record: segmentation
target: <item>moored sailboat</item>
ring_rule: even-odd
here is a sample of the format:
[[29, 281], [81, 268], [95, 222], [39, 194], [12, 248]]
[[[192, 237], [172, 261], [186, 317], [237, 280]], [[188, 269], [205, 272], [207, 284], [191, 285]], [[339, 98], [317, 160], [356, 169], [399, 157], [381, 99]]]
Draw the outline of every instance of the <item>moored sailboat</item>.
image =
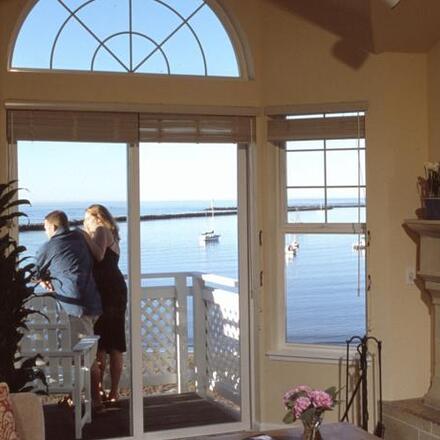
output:
[[211, 199], [211, 209], [210, 207], [211, 213], [211, 230], [201, 233], [199, 237], [199, 242], [203, 244], [206, 243], [214, 242], [218, 242], [220, 237], [220, 234], [216, 233], [213, 227], [214, 219], [214, 209], [213, 202]]

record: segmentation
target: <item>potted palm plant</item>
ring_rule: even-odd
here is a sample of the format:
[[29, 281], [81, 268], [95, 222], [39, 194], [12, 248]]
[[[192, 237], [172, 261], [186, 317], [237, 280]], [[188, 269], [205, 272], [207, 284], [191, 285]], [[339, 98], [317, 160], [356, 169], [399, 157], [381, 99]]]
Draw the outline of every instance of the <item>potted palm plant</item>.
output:
[[28, 200], [15, 198], [18, 192], [15, 180], [7, 183], [0, 183], [0, 354], [0, 382], [6, 382], [12, 392], [28, 391], [34, 388], [28, 384], [36, 380], [41, 380], [47, 389], [46, 379], [43, 371], [37, 367], [39, 355], [24, 360], [19, 354], [19, 345], [25, 331], [27, 330], [26, 321], [30, 314], [38, 313], [28, 307], [28, 303], [35, 295], [36, 285], [31, 283], [35, 272], [35, 265], [21, 255], [27, 248], [19, 245], [13, 234], [14, 220], [27, 215], [17, 210], [20, 205], [31, 204]]

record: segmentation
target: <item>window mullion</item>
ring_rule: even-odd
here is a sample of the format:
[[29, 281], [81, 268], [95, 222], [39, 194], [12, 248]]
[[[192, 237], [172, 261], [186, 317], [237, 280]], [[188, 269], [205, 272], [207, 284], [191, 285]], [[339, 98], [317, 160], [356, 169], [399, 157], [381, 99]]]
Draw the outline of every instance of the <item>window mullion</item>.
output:
[[282, 233], [285, 234], [355, 234], [365, 234], [366, 227], [365, 223], [299, 223], [295, 224], [289, 223], [291, 224], [285, 224], [282, 228]]
[[327, 141], [328, 140], [324, 139], [324, 159], [323, 163], [324, 169], [324, 206], [325, 212], [324, 210], [325, 218], [325, 223], [329, 222], [328, 221], [327, 198]]
[[281, 190], [281, 194], [280, 207], [282, 214], [282, 220], [283, 218], [282, 224], [289, 224], [288, 215], [288, 195], [287, 176], [287, 151], [284, 147], [285, 143], [279, 145], [280, 158], [279, 163], [280, 176]]

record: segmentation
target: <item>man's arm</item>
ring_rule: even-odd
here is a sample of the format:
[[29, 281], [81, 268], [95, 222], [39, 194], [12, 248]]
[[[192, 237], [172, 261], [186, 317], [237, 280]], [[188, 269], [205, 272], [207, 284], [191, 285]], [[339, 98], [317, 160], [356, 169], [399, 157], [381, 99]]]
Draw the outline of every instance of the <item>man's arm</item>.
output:
[[35, 274], [36, 282], [39, 282], [42, 287], [49, 291], [53, 291], [53, 286], [51, 282], [49, 269], [50, 263], [50, 259], [48, 255], [48, 247], [45, 243], [37, 252], [35, 266], [36, 270]]

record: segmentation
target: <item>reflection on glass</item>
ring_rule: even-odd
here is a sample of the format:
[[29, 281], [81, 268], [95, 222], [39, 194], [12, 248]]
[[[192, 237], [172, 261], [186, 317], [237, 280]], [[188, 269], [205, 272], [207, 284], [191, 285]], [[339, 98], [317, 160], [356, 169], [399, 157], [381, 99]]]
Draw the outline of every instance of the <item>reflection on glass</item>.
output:
[[294, 120], [307, 119], [320, 119], [324, 117], [324, 114], [299, 114], [297, 115], [288, 115], [287, 114], [286, 119]]
[[303, 140], [299, 141], [290, 141], [286, 142], [286, 147], [288, 151], [303, 150], [322, 150], [324, 147], [324, 141], [322, 140]]
[[358, 151], [348, 150], [346, 151], [328, 151], [326, 154], [327, 180], [327, 185], [331, 186], [354, 185], [358, 185], [359, 167], [359, 158]]
[[350, 149], [365, 148], [365, 139], [363, 138], [356, 138], [354, 139], [332, 139], [326, 140], [326, 148], [329, 149]]
[[350, 117], [356, 117], [365, 115], [365, 112], [338, 112], [336, 113], [326, 113], [325, 117], [327, 118], [331, 118]]
[[238, 279], [237, 194], [237, 145], [155, 144], [140, 144], [141, 217], [141, 237], [142, 297], [141, 302], [144, 412], [144, 431], [149, 432], [241, 421], [240, 353]]
[[327, 190], [328, 204], [330, 209], [328, 211], [328, 223], [365, 223], [365, 211], [366, 213], [365, 204], [366, 201], [365, 196], [365, 188], [332, 188]]
[[[353, 335], [364, 336], [366, 327], [365, 314], [365, 239], [355, 234], [285, 234], [285, 250], [286, 258], [285, 265], [286, 341], [292, 343], [331, 344], [342, 344]], [[288, 250], [292, 243], [296, 243], [297, 251], [293, 254]]]
[[326, 221], [325, 216], [325, 211], [327, 211], [327, 223], [365, 223], [365, 205], [366, 201], [365, 192], [365, 187], [361, 188], [331, 188], [327, 189], [327, 203], [325, 202], [324, 189], [307, 188], [303, 189], [287, 189], [288, 207], [287, 211], [288, 219], [288, 223], [323, 223]]
[[295, 152], [287, 153], [287, 186], [320, 186], [324, 185], [324, 152], [317, 152], [311, 151], [309, 152]]
[[359, 175], [359, 183], [361, 186], [365, 186], [366, 182], [366, 178], [365, 165], [366, 163], [365, 150], [361, 150], [359, 153], [359, 164], [360, 168]]
[[288, 207], [288, 223], [321, 223], [325, 222], [325, 202], [324, 189], [309, 189], [287, 189]]

